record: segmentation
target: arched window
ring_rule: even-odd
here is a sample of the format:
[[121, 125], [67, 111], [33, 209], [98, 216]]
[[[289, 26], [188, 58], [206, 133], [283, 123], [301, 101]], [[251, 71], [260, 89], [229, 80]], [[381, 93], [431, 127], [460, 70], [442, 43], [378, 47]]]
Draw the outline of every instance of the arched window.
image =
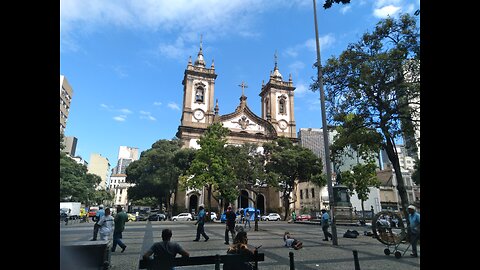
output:
[[285, 108], [285, 99], [281, 98], [279, 101], [279, 112], [280, 114], [284, 114], [286, 113]]
[[200, 86], [196, 88], [195, 97], [195, 101], [198, 102], [204, 102], [204, 88], [201, 86]]

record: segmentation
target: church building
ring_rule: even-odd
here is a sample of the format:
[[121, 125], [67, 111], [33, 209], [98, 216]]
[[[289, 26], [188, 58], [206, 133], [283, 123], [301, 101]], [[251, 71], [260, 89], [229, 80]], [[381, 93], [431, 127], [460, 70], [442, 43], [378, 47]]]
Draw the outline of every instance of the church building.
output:
[[[294, 114], [294, 88], [291, 76], [285, 82], [278, 68], [276, 58], [273, 72], [270, 72], [269, 80], [265, 85], [263, 82], [259, 94], [261, 98], [261, 117], [251, 111], [247, 104], [247, 98], [244, 94], [245, 83], [241, 82], [242, 94], [239, 99], [239, 104], [234, 112], [222, 115], [219, 114], [219, 107], [218, 100], [214, 101], [216, 75], [213, 60], [210, 68], [206, 67], [201, 44], [195, 63], [190, 57], [182, 82], [183, 88], [183, 102], [181, 122], [176, 135], [182, 142], [184, 147], [199, 149], [197, 141], [211, 124], [220, 122], [231, 131], [227, 137], [227, 143], [237, 145], [245, 143], [254, 143], [260, 146], [281, 136], [289, 138], [297, 143], [297, 135]], [[233, 209], [253, 207], [253, 202], [244, 198], [247, 197], [257, 202], [257, 207], [263, 216], [267, 211], [279, 211], [284, 206], [279, 193], [272, 187], [262, 187], [259, 194], [246, 190], [241, 190], [241, 195], [234, 204]], [[196, 212], [200, 204], [206, 204], [206, 190], [193, 190], [178, 191], [176, 201], [178, 211]], [[212, 199], [212, 206], [215, 210], [218, 206], [216, 201]]]

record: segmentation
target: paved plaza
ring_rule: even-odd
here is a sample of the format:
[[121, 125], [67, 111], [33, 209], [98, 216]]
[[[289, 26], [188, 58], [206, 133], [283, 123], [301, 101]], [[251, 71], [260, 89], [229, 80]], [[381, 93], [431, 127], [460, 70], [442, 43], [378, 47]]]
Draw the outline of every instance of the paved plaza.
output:
[[[262, 245], [258, 252], [265, 254], [265, 261], [259, 262], [259, 269], [273, 269], [278, 270], [289, 269], [289, 251], [294, 252], [295, 262], [295, 269], [326, 269], [331, 270], [342, 269], [354, 269], [353, 250], [358, 250], [360, 269], [399, 270], [420, 270], [420, 257], [416, 258], [409, 257], [410, 249], [399, 260], [392, 255], [388, 256], [384, 254], [385, 245], [370, 236], [363, 236], [364, 228], [337, 225], [338, 246], [333, 246], [331, 241], [322, 241], [323, 233], [320, 226], [314, 225], [288, 223], [283, 221], [273, 222], [261, 221], [259, 225], [259, 231], [254, 231], [252, 221], [252, 229], [248, 232], [249, 244], [256, 246]], [[205, 224], [205, 231], [210, 238], [209, 242], [204, 242], [202, 237], [199, 242], [192, 242], [196, 234], [196, 227], [193, 221], [188, 222], [158, 221], [144, 221], [140, 222], [127, 222], [122, 241], [128, 246], [124, 253], [120, 252], [121, 248], [117, 247], [117, 251], [111, 254], [112, 270], [138, 269], [138, 263], [141, 256], [154, 242], [161, 241], [161, 230], [168, 228], [172, 229], [173, 233], [172, 241], [176, 241], [182, 246], [193, 256], [225, 254], [228, 246], [224, 244], [224, 238], [225, 224], [217, 222]], [[75, 223], [77, 224], [60, 225], [60, 240], [64, 243], [79, 241], [85, 241], [91, 239], [93, 230], [93, 223]], [[295, 250], [284, 247], [283, 237], [284, 231], [289, 231], [293, 236], [303, 242], [303, 249]], [[343, 238], [343, 233], [348, 229], [356, 229], [360, 234], [357, 238]], [[214, 269], [214, 265], [205, 265], [202, 266], [177, 267], [177, 269]], [[407, 245], [401, 244], [399, 248], [405, 249]], [[419, 254], [421, 254], [419, 245]]]

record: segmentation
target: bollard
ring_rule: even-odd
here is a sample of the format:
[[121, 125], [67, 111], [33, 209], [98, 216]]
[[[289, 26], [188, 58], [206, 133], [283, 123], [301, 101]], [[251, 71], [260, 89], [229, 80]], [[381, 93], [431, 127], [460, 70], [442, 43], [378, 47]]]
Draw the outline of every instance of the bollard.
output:
[[358, 257], [358, 252], [357, 250], [353, 250], [354, 262], [355, 270], [360, 270], [360, 267]]
[[290, 270], [295, 270], [294, 261], [294, 254], [293, 252], [289, 252], [290, 266]]
[[215, 270], [220, 270], [220, 256], [221, 255], [217, 254], [215, 256]]

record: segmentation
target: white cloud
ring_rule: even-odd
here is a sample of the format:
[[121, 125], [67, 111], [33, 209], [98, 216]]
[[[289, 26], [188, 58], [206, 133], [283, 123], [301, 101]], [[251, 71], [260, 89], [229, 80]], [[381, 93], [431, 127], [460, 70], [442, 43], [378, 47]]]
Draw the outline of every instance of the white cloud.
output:
[[[305, 50], [311, 51], [312, 52], [316, 52], [316, 40], [314, 39], [309, 39], [304, 42], [300, 44], [295, 45], [292, 47], [287, 48], [284, 53], [289, 56], [292, 57], [297, 57], [299, 53], [300, 53]], [[323, 36], [319, 37], [321, 51], [322, 51], [329, 48], [330, 47], [334, 44], [336, 40], [333, 34], [328, 34]]]
[[140, 111], [141, 117], [140, 115], [140, 119], [147, 119], [152, 121], [156, 121], [156, 118], [152, 116], [150, 112], [144, 111]]
[[114, 72], [121, 78], [129, 76], [128, 75], [125, 69], [127, 69], [123, 66], [114, 66], [113, 68]]
[[126, 115], [121, 115], [113, 117], [114, 120], [120, 122], [124, 122], [126, 119]]
[[161, 106], [162, 104], [162, 102], [156, 101], [152, 104], [155, 106]]
[[389, 5], [381, 8], [375, 9], [373, 13], [375, 17], [380, 18], [385, 18], [389, 16], [392, 17], [401, 10], [401, 7], [393, 6], [394, 5]]
[[133, 113], [131, 110], [127, 109], [120, 109], [119, 111], [125, 114], [129, 114]]
[[345, 14], [351, 10], [351, 5], [347, 5], [345, 6], [340, 9], [340, 13]]
[[172, 109], [175, 110], [180, 110], [180, 107], [174, 102], [169, 102], [167, 106]]

